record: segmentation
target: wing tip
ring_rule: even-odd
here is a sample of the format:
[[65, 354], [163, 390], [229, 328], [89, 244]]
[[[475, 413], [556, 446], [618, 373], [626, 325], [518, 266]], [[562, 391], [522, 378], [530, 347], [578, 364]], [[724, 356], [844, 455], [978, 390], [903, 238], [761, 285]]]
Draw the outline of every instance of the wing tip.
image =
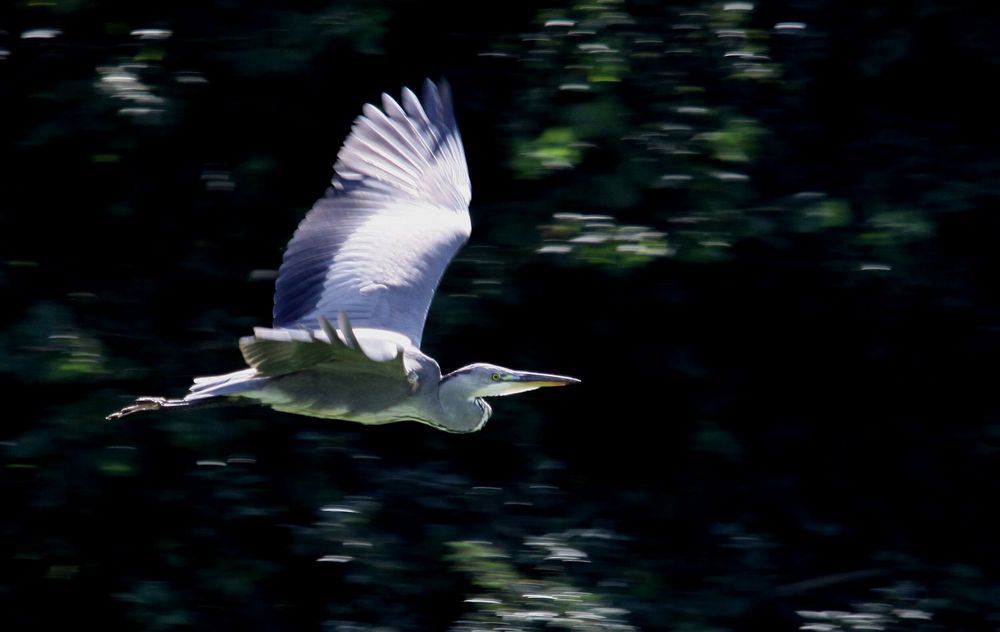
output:
[[444, 77], [435, 82], [426, 77], [423, 83], [422, 98], [423, 107], [431, 118], [451, 129], [456, 128], [451, 85]]

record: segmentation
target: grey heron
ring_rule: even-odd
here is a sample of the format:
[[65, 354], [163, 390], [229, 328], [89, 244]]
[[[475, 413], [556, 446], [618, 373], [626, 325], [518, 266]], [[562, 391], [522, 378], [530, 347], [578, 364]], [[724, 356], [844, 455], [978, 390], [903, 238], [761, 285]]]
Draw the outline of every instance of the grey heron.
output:
[[449, 432], [474, 432], [484, 427], [493, 409], [482, 399], [579, 382], [572, 377], [515, 370], [478, 362], [443, 375], [437, 362], [420, 350], [422, 333], [432, 298], [447, 265], [470, 236], [471, 186], [462, 141], [456, 124], [449, 85], [426, 80], [421, 98], [404, 88], [400, 102], [383, 93], [381, 109], [366, 103], [336, 159], [332, 185], [301, 222], [285, 251], [276, 282], [272, 328], [257, 328], [238, 345], [249, 368], [226, 374], [196, 378], [186, 397], [178, 399], [145, 396], [107, 417], [117, 419], [136, 412], [186, 406], [226, 398], [245, 398], [284, 412], [372, 424], [412, 420]]

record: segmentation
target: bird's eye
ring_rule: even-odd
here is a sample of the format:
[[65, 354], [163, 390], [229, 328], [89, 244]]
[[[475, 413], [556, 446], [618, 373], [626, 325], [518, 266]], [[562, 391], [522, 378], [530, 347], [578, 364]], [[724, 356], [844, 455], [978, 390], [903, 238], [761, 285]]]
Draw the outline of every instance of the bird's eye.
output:
[[494, 381], [500, 381], [501, 377], [502, 376], [498, 373], [493, 373], [491, 376], [491, 380]]

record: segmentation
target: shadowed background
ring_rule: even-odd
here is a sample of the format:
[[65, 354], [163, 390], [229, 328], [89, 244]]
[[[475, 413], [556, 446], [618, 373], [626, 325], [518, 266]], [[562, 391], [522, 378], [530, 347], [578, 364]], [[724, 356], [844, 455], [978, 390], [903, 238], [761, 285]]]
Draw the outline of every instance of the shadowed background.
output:
[[[904, 8], [852, 8], [836, 2], [565, 2], [468, 5], [390, 1], [56, 2], [5, 3], [0, 13], [0, 383], [5, 405], [0, 433], [0, 627], [18, 631], [98, 621], [105, 629], [570, 630], [989, 630], [998, 626], [996, 519], [1000, 425], [993, 370], [1000, 344], [997, 280], [997, 99], [988, 91], [1000, 68], [996, 19], [971, 3], [920, 2]], [[456, 437], [414, 424], [369, 428], [246, 407], [170, 412], [107, 423], [102, 417], [138, 394], [181, 395], [192, 377], [241, 368], [236, 339], [269, 322], [275, 271], [296, 224], [328, 184], [336, 152], [363, 104], [428, 77], [451, 81], [473, 182], [473, 237], [445, 275], [426, 326], [423, 348], [448, 370], [476, 360], [581, 377], [582, 386], [494, 401], [495, 416], [480, 434]]]

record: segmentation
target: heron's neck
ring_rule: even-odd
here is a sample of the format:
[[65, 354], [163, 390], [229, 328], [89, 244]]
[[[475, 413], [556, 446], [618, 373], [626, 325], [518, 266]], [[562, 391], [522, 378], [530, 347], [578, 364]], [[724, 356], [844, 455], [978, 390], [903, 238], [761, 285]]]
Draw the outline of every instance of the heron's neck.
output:
[[454, 427], [457, 432], [471, 432], [479, 429], [485, 424], [492, 412], [491, 407], [483, 400], [476, 397], [477, 385], [468, 375], [456, 375], [446, 376], [441, 383], [438, 392], [439, 401], [450, 426]]

